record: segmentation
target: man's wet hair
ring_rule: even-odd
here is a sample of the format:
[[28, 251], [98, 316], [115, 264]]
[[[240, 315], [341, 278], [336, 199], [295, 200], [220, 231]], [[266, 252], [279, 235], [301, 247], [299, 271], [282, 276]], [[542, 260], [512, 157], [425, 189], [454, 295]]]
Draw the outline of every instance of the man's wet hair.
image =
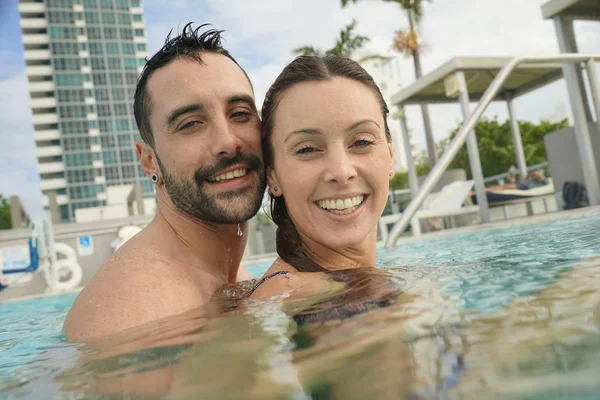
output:
[[191, 22], [185, 25], [181, 33], [171, 38], [172, 30], [168, 34], [163, 47], [148, 60], [138, 80], [134, 97], [134, 115], [138, 129], [143, 140], [154, 149], [154, 138], [150, 123], [151, 99], [147, 87], [148, 80], [153, 72], [180, 58], [189, 58], [203, 64], [201, 52], [210, 52], [222, 55], [230, 59], [240, 68], [251, 83], [245, 71], [222, 45], [222, 30], [204, 29], [211, 24], [203, 24], [194, 29]]

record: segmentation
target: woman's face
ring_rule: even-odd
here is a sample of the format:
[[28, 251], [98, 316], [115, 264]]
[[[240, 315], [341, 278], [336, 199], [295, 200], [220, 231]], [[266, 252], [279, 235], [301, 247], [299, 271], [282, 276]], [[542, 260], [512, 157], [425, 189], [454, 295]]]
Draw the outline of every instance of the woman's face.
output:
[[[289, 215], [303, 239], [307, 238], [327, 247], [338, 249], [358, 246], [368, 239], [376, 242], [376, 226], [387, 201], [390, 175], [394, 170], [391, 146], [386, 139], [385, 128], [381, 107], [374, 92], [363, 84], [343, 77], [335, 77], [327, 81], [296, 84], [284, 92], [274, 116], [274, 126], [271, 139], [274, 152], [274, 166], [268, 173], [271, 193], [277, 196], [283, 195]], [[278, 191], [273, 192], [273, 186], [278, 186]]]

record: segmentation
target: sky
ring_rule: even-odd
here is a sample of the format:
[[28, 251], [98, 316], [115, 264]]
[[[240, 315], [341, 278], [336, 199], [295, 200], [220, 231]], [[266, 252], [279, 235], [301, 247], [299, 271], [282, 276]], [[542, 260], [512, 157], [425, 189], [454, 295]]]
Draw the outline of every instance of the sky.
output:
[[[224, 30], [225, 46], [246, 70], [254, 85], [257, 104], [260, 108], [265, 92], [285, 65], [295, 58], [290, 50], [303, 45], [311, 45], [324, 49], [331, 47], [340, 30], [354, 19], [358, 21], [357, 32], [370, 38], [365, 51], [380, 54], [389, 53], [395, 30], [406, 27], [408, 22], [405, 15], [396, 4], [375, 0], [364, 0], [342, 10], [339, 0], [144, 0], [143, 4], [150, 55], [159, 49], [170, 29], [176, 31], [190, 21], [197, 23], [211, 23], [215, 28]], [[430, 72], [455, 56], [510, 56], [556, 54], [558, 49], [553, 23], [542, 18], [540, 6], [548, 0], [435, 0], [424, 4], [424, 15], [419, 29], [425, 49], [422, 59], [424, 73]], [[18, 0], [0, 0], [0, 193], [5, 196], [18, 195], [32, 218], [42, 217], [40, 190], [31, 113], [19, 23]], [[564, 81], [559, 81], [515, 100], [517, 119], [535, 122], [556, 115], [558, 108], [568, 106]], [[445, 138], [462, 118], [458, 105], [439, 105], [430, 107], [434, 135], [437, 141]], [[575, 27], [579, 50], [583, 53], [600, 53], [600, 23], [576, 22]], [[419, 107], [407, 107], [407, 119], [420, 149], [425, 143]], [[415, 81], [411, 59], [402, 59], [400, 63], [402, 84], [407, 85]], [[507, 119], [506, 104], [494, 103], [487, 109], [485, 116]]]

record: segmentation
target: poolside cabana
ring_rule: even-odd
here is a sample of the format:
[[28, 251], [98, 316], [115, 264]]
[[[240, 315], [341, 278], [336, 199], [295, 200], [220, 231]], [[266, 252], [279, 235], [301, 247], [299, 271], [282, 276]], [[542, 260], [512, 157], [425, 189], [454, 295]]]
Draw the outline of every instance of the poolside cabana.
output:
[[[471, 114], [470, 101], [479, 101], [502, 68], [508, 64], [511, 59], [502, 57], [456, 57], [434, 70], [392, 96], [392, 102], [399, 107], [400, 111], [397, 115], [401, 122], [403, 140], [408, 141], [408, 134], [403, 110], [406, 105], [455, 103], [458, 99], [465, 122]], [[492, 101], [506, 101], [509, 116], [512, 136], [515, 146], [515, 156], [520, 176], [527, 176], [527, 168], [517, 119], [513, 103], [515, 98], [560, 79], [563, 75], [560, 63], [541, 63], [537, 64], [524, 64], [515, 68]], [[476, 139], [471, 133], [467, 141], [469, 157], [477, 194], [477, 200], [480, 207], [480, 215], [482, 222], [489, 222], [489, 211], [484, 187], [483, 176]], [[407, 150], [406, 155], [409, 167], [409, 180], [413, 197], [418, 190], [416, 174], [411, 153]]]

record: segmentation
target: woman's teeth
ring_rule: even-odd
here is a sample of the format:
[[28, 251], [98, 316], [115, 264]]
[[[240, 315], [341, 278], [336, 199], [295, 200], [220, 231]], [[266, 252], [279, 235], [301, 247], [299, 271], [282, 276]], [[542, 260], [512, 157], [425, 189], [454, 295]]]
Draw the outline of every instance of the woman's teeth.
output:
[[354, 211], [364, 200], [364, 195], [359, 195], [353, 197], [344, 199], [324, 200], [319, 200], [318, 204], [322, 209], [326, 210], [335, 214], [342, 215], [348, 214]]
[[235, 178], [241, 177], [246, 175], [247, 171], [247, 169], [243, 168], [239, 169], [236, 169], [236, 170], [221, 174], [215, 177], [211, 178], [208, 179], [209, 182], [219, 182], [225, 180], [229, 180]]

